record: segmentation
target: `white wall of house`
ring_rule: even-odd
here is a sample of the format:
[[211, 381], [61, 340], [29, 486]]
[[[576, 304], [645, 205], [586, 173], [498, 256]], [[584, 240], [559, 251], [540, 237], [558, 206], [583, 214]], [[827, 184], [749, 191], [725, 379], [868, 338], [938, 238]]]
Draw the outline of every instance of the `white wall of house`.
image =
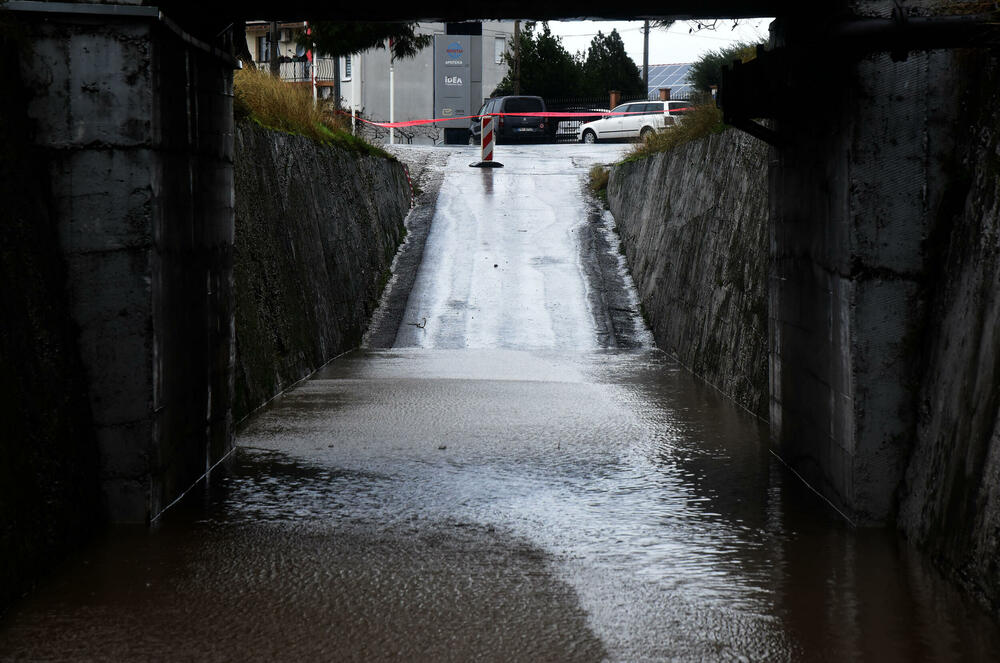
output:
[[[248, 50], [258, 65], [268, 61], [268, 55], [266, 51], [266, 36], [271, 24], [263, 21], [249, 21], [246, 26], [246, 41]], [[295, 58], [299, 54], [300, 50], [295, 41], [295, 34], [305, 26], [305, 22], [279, 22], [279, 41], [278, 45], [279, 57]]]

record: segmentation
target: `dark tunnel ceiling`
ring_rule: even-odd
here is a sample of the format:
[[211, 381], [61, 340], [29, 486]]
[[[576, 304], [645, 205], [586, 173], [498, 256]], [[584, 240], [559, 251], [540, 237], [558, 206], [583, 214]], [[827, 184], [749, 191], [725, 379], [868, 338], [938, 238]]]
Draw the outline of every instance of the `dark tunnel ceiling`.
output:
[[[257, 0], [232, 1], [216, 3], [213, 9], [217, 15], [226, 14], [252, 20], [256, 19], [289, 21], [298, 20], [381, 21], [447, 21], [503, 19], [545, 20], [568, 19], [608, 19], [629, 20], [649, 18], [727, 18], [775, 16], [801, 11], [806, 4], [810, 12], [817, 12], [822, 5], [836, 6], [843, 3], [833, 0], [702, 0], [661, 0], [657, 2], [646, 0], [603, 1], [585, 0], [551, 0], [515, 3], [454, 1], [410, 3], [349, 3], [318, 0], [287, 0], [280, 2]], [[161, 0], [158, 5], [168, 10], [172, 7], [179, 9], [188, 2]]]

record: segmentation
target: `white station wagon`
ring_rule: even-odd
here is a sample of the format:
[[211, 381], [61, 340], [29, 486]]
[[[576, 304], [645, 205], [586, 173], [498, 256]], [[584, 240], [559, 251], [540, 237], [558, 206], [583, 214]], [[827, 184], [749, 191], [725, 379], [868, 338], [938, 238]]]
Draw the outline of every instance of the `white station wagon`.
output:
[[[577, 131], [578, 138], [581, 142], [594, 143], [600, 140], [616, 140], [644, 138], [651, 133], [679, 123], [685, 113], [689, 112], [690, 103], [686, 101], [641, 101], [622, 104], [612, 110], [610, 114], [598, 120], [582, 124]], [[612, 113], [624, 113], [616, 116]]]

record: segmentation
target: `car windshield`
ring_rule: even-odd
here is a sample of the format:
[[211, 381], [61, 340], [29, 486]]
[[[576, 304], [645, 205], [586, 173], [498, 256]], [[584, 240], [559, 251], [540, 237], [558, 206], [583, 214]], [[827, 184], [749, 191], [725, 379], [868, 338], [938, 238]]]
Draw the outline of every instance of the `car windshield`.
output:
[[505, 111], [511, 113], [542, 112], [542, 103], [540, 99], [524, 98], [515, 98], [507, 101], [505, 105]]

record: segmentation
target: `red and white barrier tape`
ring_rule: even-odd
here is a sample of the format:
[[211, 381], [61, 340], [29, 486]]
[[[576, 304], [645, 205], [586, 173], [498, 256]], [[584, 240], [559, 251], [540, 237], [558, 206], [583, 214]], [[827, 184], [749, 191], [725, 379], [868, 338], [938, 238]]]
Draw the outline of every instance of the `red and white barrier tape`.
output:
[[[613, 112], [609, 111], [597, 112], [547, 112], [501, 113], [492, 113], [488, 116], [497, 117], [531, 117], [550, 118], [599, 117], [634, 115], [647, 115], [656, 113], [644, 112]], [[377, 122], [365, 119], [359, 116], [354, 117], [364, 123], [385, 128], [396, 128], [414, 126], [459, 120], [474, 120], [487, 116], [471, 115], [446, 118], [423, 119], [397, 122]], [[689, 111], [695, 109], [686, 107], [685, 108], [671, 109], [671, 113], [681, 111]], [[340, 111], [340, 114], [351, 115], [345, 111]]]

